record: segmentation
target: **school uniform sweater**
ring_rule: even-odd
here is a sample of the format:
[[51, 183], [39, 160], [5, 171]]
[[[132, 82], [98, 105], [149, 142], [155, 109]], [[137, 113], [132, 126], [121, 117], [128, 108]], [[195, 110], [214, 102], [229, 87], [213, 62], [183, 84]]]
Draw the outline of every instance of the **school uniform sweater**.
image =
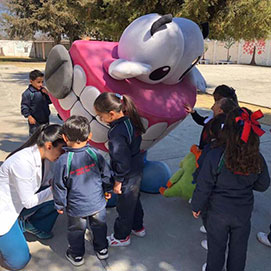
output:
[[140, 150], [140, 146], [142, 139], [141, 135], [137, 133], [135, 128], [128, 117], [125, 116], [111, 123], [110, 124], [110, 128], [108, 134], [109, 144], [109, 153], [111, 160], [111, 167], [114, 173], [113, 177], [115, 181], [123, 182], [125, 178], [133, 177], [139, 174], [143, 170], [144, 162], [144, 157]]
[[103, 183], [110, 184], [111, 171], [102, 155], [92, 149], [91, 150], [96, 153], [97, 161], [86, 151], [91, 147], [88, 144], [81, 148], [72, 148], [66, 147], [64, 154], [60, 156], [55, 165], [54, 179], [53, 184], [53, 193], [56, 209], [61, 210], [66, 209], [68, 215], [74, 217], [83, 217], [90, 216], [100, 211], [105, 208], [106, 202], [104, 194]]
[[22, 95], [21, 106], [21, 114], [26, 118], [30, 115], [34, 117], [36, 121], [40, 124], [44, 124], [49, 122], [49, 117], [50, 113], [49, 104], [51, 104], [51, 101], [48, 95], [39, 90], [35, 88], [30, 84], [28, 88], [24, 91]]
[[224, 151], [222, 147], [210, 150], [207, 154], [204, 160], [196, 180], [197, 184], [192, 199], [192, 210], [196, 212], [204, 210], [206, 207], [208, 212], [213, 212], [221, 214], [229, 214], [233, 216], [241, 218], [245, 221], [250, 218], [254, 202], [253, 190], [264, 192], [269, 187], [270, 183], [270, 178], [265, 160], [262, 156], [263, 164], [262, 172], [258, 174], [242, 175], [233, 173], [224, 166], [219, 174], [217, 174], [217, 170], [220, 158]]

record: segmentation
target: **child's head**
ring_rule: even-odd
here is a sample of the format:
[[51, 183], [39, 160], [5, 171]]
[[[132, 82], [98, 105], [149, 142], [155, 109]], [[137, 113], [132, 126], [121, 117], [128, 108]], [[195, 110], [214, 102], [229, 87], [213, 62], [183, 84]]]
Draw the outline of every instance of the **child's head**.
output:
[[30, 83], [32, 86], [38, 90], [40, 90], [42, 88], [43, 84], [44, 75], [41, 71], [37, 70], [32, 70], [34, 71], [31, 71], [29, 75]]
[[216, 116], [222, 113], [226, 114], [228, 113], [236, 107], [237, 107], [237, 105], [232, 99], [226, 98], [222, 98], [218, 100], [214, 103], [214, 104], [211, 109], [213, 110], [214, 116]]
[[233, 88], [223, 84], [216, 87], [214, 92], [213, 95], [215, 101], [217, 101], [223, 98], [227, 98], [232, 99], [238, 106], [238, 102], [237, 97], [235, 93], [235, 89], [233, 89]]
[[73, 115], [66, 120], [62, 128], [63, 138], [67, 144], [69, 146], [77, 144], [80, 144], [80, 148], [81, 147], [87, 143], [87, 142], [91, 137], [90, 129], [90, 125], [88, 120], [86, 117], [75, 115]]
[[134, 125], [140, 132], [144, 133], [145, 129], [141, 121], [140, 117], [134, 104], [130, 97], [126, 95], [122, 95], [108, 92], [104, 92], [99, 95], [96, 99], [94, 103], [94, 107], [97, 114], [103, 122], [110, 123], [124, 116], [124, 115], [128, 115]]
[[[263, 132], [260, 128], [260, 126], [252, 113], [249, 109], [238, 107], [228, 113], [223, 130], [222, 142], [225, 146], [226, 160], [226, 164], [227, 168], [234, 172], [238, 172], [248, 174], [255, 173], [259, 173], [262, 167], [262, 160], [260, 156], [259, 149], [260, 140], [259, 137]], [[261, 132], [254, 132], [259, 131]]]

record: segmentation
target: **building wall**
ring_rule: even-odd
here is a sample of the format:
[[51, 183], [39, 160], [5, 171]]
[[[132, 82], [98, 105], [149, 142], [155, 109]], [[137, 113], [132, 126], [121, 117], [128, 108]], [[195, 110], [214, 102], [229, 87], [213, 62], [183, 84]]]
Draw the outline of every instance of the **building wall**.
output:
[[16, 41], [4, 40], [0, 40], [0, 56], [8, 56], [15, 57], [13, 56], [20, 57], [28, 57], [34, 54], [33, 50], [34, 51], [33, 45], [33, 41]]
[[[230, 61], [234, 63], [243, 64], [250, 64], [254, 59], [256, 65], [271, 66], [271, 40], [260, 40], [252, 42], [248, 41], [244, 41], [236, 42], [230, 47], [229, 52], [230, 57], [231, 55]], [[227, 49], [224, 47], [225, 43], [220, 41], [212, 40], [208, 40], [204, 42], [208, 47], [207, 51], [205, 52], [204, 57], [208, 63], [218, 64], [217, 63], [225, 62], [227, 59]]]
[[[230, 59], [231, 63], [245, 64], [249, 64], [255, 59], [255, 65], [271, 66], [271, 40], [258, 40], [260, 41], [250, 42], [244, 41], [236, 42], [230, 47], [229, 51]], [[21, 57], [32, 57], [36, 58], [47, 59], [48, 55], [50, 51], [53, 47], [55, 45], [53, 41], [26, 41], [4, 40], [0, 40], [0, 56]], [[206, 40], [205, 43], [208, 47], [207, 51], [204, 53], [204, 57], [207, 63], [217, 64], [222, 62], [226, 62], [227, 58], [227, 50], [224, 42], [213, 40]], [[60, 42], [69, 50], [70, 46], [69, 40]]]
[[[29, 57], [45, 59], [47, 58], [50, 51], [54, 46], [55, 45], [53, 41], [28, 41], [6, 40], [0, 40], [0, 56], [15, 57]], [[62, 41], [61, 44], [63, 44], [68, 50], [70, 46], [69, 41]]]

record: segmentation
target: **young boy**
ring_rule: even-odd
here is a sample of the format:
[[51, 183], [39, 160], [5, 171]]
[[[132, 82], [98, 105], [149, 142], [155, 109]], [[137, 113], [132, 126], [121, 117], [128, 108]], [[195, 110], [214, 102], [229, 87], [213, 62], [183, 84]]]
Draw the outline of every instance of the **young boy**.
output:
[[[56, 163], [55, 168], [53, 186], [53, 192], [55, 204], [58, 213], [62, 214], [65, 208], [68, 216], [68, 239], [69, 247], [66, 252], [66, 257], [73, 265], [78, 266], [84, 263], [83, 257], [85, 252], [84, 240], [84, 236], [88, 222], [93, 233], [93, 244], [96, 255], [100, 259], [104, 259], [108, 258], [108, 242], [106, 238], [107, 230], [106, 219], [106, 200], [104, 194], [106, 188], [110, 187], [110, 182], [111, 172], [107, 164], [102, 155], [93, 150], [87, 143], [91, 136], [89, 121], [84, 117], [75, 115], [67, 119], [63, 126], [63, 138], [67, 145], [65, 152]], [[112, 195], [109, 194], [108, 198]]]
[[49, 98], [47, 90], [43, 86], [43, 80], [44, 76], [42, 72], [38, 70], [34, 70], [29, 73], [30, 84], [27, 89], [23, 92], [22, 96], [21, 105], [21, 113], [24, 117], [28, 119], [29, 131], [29, 136], [31, 136], [40, 125], [49, 123], [49, 116], [50, 114], [49, 105], [51, 102], [50, 98]]

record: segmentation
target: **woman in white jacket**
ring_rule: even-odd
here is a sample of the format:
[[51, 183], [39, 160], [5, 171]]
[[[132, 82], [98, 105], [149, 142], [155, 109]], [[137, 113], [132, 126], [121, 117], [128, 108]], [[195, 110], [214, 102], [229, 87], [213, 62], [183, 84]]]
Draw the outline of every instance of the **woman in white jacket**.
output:
[[42, 187], [42, 181], [44, 160], [46, 159], [52, 162], [58, 159], [61, 154], [64, 143], [61, 136], [61, 126], [56, 124], [51, 125], [44, 125], [40, 126], [30, 139], [22, 146], [9, 155], [0, 168], [0, 261], [0, 265], [10, 270], [18, 270], [24, 268], [29, 261], [31, 257], [27, 243], [23, 234], [23, 230], [29, 232], [41, 239], [48, 239], [52, 237], [51, 231], [57, 217], [57, 213], [54, 207], [51, 187]]

